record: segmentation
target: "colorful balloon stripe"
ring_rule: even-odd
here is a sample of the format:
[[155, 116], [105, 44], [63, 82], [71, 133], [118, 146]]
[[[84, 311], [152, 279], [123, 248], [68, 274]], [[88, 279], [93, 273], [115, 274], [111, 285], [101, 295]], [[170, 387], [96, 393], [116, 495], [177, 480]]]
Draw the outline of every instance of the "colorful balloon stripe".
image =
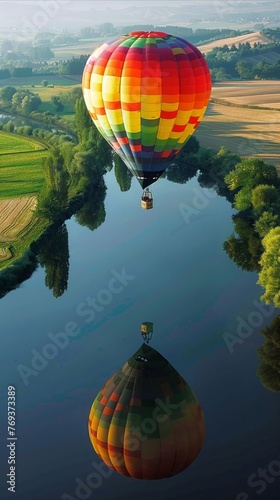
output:
[[178, 37], [161, 32], [132, 32], [107, 42], [93, 52], [88, 60], [84, 70], [82, 83], [84, 98], [91, 117], [101, 133], [143, 185], [148, 185], [147, 176], [153, 182], [164, 170], [169, 162], [181, 149], [198, 126], [206, 110], [211, 90], [211, 80], [207, 63], [198, 49], [190, 43]]
[[205, 426], [203, 414], [200, 405], [190, 387], [166, 359], [161, 356], [158, 352], [144, 343], [141, 348], [134, 354], [121, 370], [111, 377], [93, 403], [89, 417], [89, 436], [95, 451], [108, 466], [127, 476], [143, 479], [159, 479], [172, 476], [180, 472], [189, 466], [197, 456], [202, 447], [205, 434]]

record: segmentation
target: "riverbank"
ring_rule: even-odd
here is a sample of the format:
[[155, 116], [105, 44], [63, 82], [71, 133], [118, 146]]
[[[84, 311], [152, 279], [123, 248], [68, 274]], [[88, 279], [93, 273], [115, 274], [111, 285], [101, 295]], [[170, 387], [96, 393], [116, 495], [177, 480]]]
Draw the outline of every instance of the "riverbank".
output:
[[38, 220], [26, 238], [23, 238], [17, 249], [17, 254], [23, 253], [20, 257], [15, 254], [13, 246], [10, 246], [11, 259], [6, 264], [5, 268], [1, 267], [1, 261], [0, 264], [0, 299], [8, 293], [19, 286], [23, 281], [28, 280], [38, 266], [38, 255], [40, 250], [53, 233], [68, 219], [70, 219], [83, 205], [87, 196], [87, 192], [85, 193], [79, 193], [70, 200], [66, 209], [62, 212], [60, 217], [54, 222], [50, 224], [45, 220]]

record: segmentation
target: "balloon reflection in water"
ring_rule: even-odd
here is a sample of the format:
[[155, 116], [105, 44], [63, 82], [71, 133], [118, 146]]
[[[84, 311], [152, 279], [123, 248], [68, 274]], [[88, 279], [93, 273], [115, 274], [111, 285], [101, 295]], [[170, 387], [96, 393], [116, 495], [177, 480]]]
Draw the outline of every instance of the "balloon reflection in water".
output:
[[191, 388], [167, 360], [144, 342], [141, 347], [123, 366], [118, 372], [111, 377], [95, 399], [90, 411], [88, 428], [91, 442], [97, 454], [107, 465], [123, 475], [141, 479], [161, 479], [176, 475], [185, 469], [195, 460], [203, 445], [205, 434], [205, 425], [203, 413], [199, 403]]

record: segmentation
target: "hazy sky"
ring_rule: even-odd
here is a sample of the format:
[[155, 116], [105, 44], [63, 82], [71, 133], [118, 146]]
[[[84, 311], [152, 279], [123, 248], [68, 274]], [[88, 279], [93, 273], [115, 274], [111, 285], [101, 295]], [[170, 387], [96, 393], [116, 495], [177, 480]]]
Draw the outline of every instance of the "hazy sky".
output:
[[110, 22], [114, 24], [132, 24], [143, 23], [156, 24], [173, 23], [177, 24], [191, 22], [195, 18], [196, 22], [211, 20], [220, 22], [233, 12], [238, 12], [242, 18], [242, 13], [261, 12], [260, 19], [272, 11], [279, 11], [279, 18], [280, 14], [279, 0], [248, 0], [244, 1], [232, 0], [121, 0], [0, 0], [0, 27], [13, 28], [23, 27], [27, 20], [31, 29], [32, 24], [39, 29], [46, 30], [48, 26], [49, 30], [65, 28], [78, 31], [83, 26], [92, 26], [99, 23]]

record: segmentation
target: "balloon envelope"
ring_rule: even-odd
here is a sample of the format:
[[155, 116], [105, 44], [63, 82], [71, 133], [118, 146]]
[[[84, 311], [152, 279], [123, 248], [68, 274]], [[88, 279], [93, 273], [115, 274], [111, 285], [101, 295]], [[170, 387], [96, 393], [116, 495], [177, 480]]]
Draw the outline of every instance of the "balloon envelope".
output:
[[211, 87], [210, 73], [204, 57], [196, 47], [184, 39], [161, 32], [150, 32], [136, 31], [110, 40], [95, 50], [89, 58], [84, 69], [82, 84], [84, 98], [88, 110], [97, 128], [137, 178], [142, 186], [146, 187], [156, 181], [167, 167], [169, 162], [181, 149], [198, 126], [205, 112], [210, 97]]
[[179, 374], [163, 356], [146, 344], [142, 346], [116, 374], [111, 377], [94, 401], [89, 416], [89, 434], [91, 442], [96, 452], [107, 465], [124, 475], [140, 479], [159, 479], [172, 476], [186, 469], [193, 461], [201, 450], [205, 434], [205, 426], [203, 414], [199, 403], [191, 389]]

